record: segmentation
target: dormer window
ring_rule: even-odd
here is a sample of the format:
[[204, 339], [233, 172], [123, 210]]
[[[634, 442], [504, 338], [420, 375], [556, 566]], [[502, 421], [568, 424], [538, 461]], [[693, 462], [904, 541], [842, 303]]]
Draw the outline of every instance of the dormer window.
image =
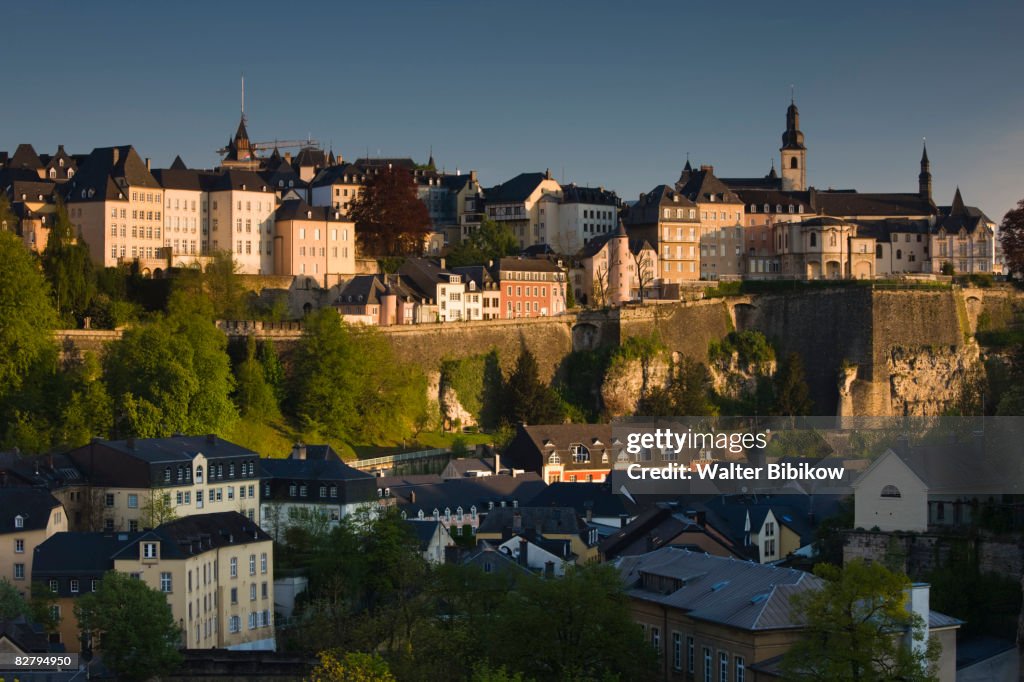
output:
[[14, 528], [19, 529], [24, 528], [24, 518], [21, 514], [14, 517]]
[[311, 211], [307, 211], [307, 219], [311, 219], [312, 217], [312, 211], [310, 210]]
[[75, 172], [74, 169], [69, 169], [67, 173], [69, 179], [73, 177]]
[[770, 212], [770, 205], [766, 203], [766, 204], [763, 205], [763, 212], [767, 214], [768, 213]]
[[421, 520], [423, 520], [425, 516], [425, 515], [422, 509], [420, 509], [417, 514], [417, 518]]
[[244, 191], [246, 191], [246, 184], [242, 184], [241, 186], [241, 190]]
[[202, 464], [196, 467], [195, 479], [197, 483], [202, 483], [204, 474]]
[[154, 542], [144, 542], [142, 545], [142, 557], [145, 559], [156, 559], [158, 554], [158, 543]]
[[57, 175], [56, 169], [52, 168], [49, 171], [49, 176], [51, 179], [55, 179]]

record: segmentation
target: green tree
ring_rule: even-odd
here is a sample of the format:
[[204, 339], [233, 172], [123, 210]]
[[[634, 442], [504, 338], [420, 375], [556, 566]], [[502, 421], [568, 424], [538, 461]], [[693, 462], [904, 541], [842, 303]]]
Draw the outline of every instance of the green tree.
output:
[[304, 429], [351, 442], [388, 442], [411, 433], [427, 409], [426, 378], [420, 370], [399, 360], [387, 340], [379, 331], [369, 328], [353, 329], [343, 323], [334, 308], [327, 308], [310, 315], [306, 322], [303, 335], [293, 355], [292, 405], [296, 416]]
[[[1024, 273], [1024, 198], [1018, 202], [1016, 207], [1005, 214], [999, 230], [999, 236], [1007, 265], [1011, 273], [1016, 274]], [[943, 274], [952, 274], [952, 272], [946, 273], [944, 268]]]
[[56, 358], [56, 346], [51, 335], [58, 319], [50, 297], [50, 288], [32, 256], [16, 236], [10, 232], [0, 232], [0, 290], [0, 402], [20, 389], [33, 368], [41, 364], [53, 369]]
[[416, 254], [422, 253], [425, 241], [431, 230], [431, 220], [426, 204], [418, 198], [416, 184], [411, 174], [402, 167], [389, 167], [374, 174], [367, 182], [350, 209], [349, 216], [356, 226], [356, 233], [362, 253], [377, 256], [390, 256]]
[[146, 525], [150, 528], [155, 528], [163, 524], [171, 521], [177, 519], [177, 514], [175, 506], [171, 501], [170, 493], [161, 490], [156, 488], [150, 490], [149, 497], [141, 509], [143, 515], [146, 520]]
[[[627, 680], [653, 679], [656, 659], [653, 649], [643, 641], [642, 632], [629, 614], [628, 603], [618, 572], [610, 565], [589, 565], [571, 568], [561, 580], [548, 580], [537, 577], [522, 580], [493, 616], [494, 625], [489, 634], [492, 639], [483, 648], [493, 663], [538, 679], [577, 680], [599, 680], [610, 671]], [[518, 646], [511, 648], [500, 644], [514, 640]]]
[[684, 356], [672, 369], [666, 386], [652, 388], [637, 402], [637, 414], [645, 416], [712, 416], [717, 414], [718, 409], [710, 399], [711, 381], [710, 373], [704, 364]]
[[470, 265], [485, 265], [490, 261], [496, 261], [503, 257], [517, 255], [521, 250], [517, 239], [509, 227], [485, 217], [479, 228], [461, 243], [449, 250], [446, 256], [446, 262], [449, 267], [456, 267]]
[[505, 418], [510, 425], [522, 422], [529, 424], [542, 424], [561, 423], [565, 417], [563, 407], [556, 391], [542, 382], [539, 377], [539, 367], [535, 357], [524, 344], [521, 349], [514, 368], [505, 382]]
[[12, 210], [9, 199], [6, 192], [0, 192], [0, 230], [14, 234], [18, 233], [19, 220]]
[[343, 653], [336, 650], [329, 650], [318, 653], [319, 664], [313, 669], [309, 679], [310, 682], [395, 682], [396, 678], [392, 674], [387, 662], [376, 653], [371, 654], [355, 652]]
[[814, 573], [824, 581], [821, 589], [804, 591], [794, 596], [792, 606], [794, 614], [805, 622], [804, 636], [795, 643], [785, 655], [782, 665], [785, 679], [800, 682], [824, 682], [902, 680], [926, 681], [937, 680], [934, 667], [939, 655], [938, 642], [932, 638], [926, 647], [912, 647], [902, 634], [907, 632], [918, 645], [925, 638], [927, 625], [919, 615], [911, 613], [906, 607], [906, 591], [911, 585], [906, 575], [892, 572], [880, 564], [854, 560], [841, 568], [830, 564], [818, 564]]
[[94, 353], [85, 352], [80, 359], [69, 359], [65, 361], [59, 380], [63, 393], [60, 397], [59, 416], [55, 421], [54, 443], [74, 447], [87, 444], [93, 437], [108, 437], [113, 427], [113, 404], [103, 381], [101, 363]]
[[42, 254], [43, 269], [50, 283], [58, 314], [67, 325], [76, 326], [88, 309], [96, 292], [97, 284], [89, 249], [80, 235], [76, 235], [65, 205], [58, 199], [55, 223], [49, 234], [46, 247]]
[[283, 365], [272, 340], [268, 338], [259, 344], [259, 359], [262, 367], [265, 380], [272, 387], [276, 401], [280, 405], [286, 396], [286, 379]]
[[273, 386], [268, 383], [265, 377], [263, 365], [257, 355], [257, 345], [255, 337], [251, 335], [247, 337], [246, 356], [235, 368], [235, 401], [241, 416], [264, 420], [279, 417], [279, 410]]
[[240, 269], [231, 252], [221, 250], [213, 253], [205, 268], [194, 267], [186, 268], [179, 272], [173, 281], [172, 290], [186, 297], [206, 300], [211, 305], [203, 310], [212, 319], [240, 320], [249, 318], [248, 294], [243, 285], [240, 275]]
[[121, 340], [110, 345], [105, 360], [105, 373], [110, 394], [119, 404], [115, 427], [119, 434], [143, 437], [162, 437], [177, 433], [215, 433], [228, 429], [238, 416], [230, 397], [234, 387], [225, 335], [212, 324], [209, 302], [189, 297], [179, 291], [172, 294], [167, 314], [150, 323], [128, 329]]
[[810, 391], [800, 355], [794, 352], [789, 354], [779, 368], [776, 376], [775, 387], [775, 406], [774, 413], [783, 416], [805, 416], [811, 414], [813, 406], [810, 396]]
[[102, 651], [104, 663], [117, 673], [119, 679], [143, 680], [161, 676], [171, 671], [180, 663], [181, 657], [178, 651], [181, 633], [175, 621], [164, 594], [147, 586], [144, 582], [114, 571], [105, 574], [96, 592], [84, 595], [75, 606], [75, 613], [85, 642], [95, 642]]
[[0, 578], [0, 623], [16, 618], [18, 616], [29, 614], [29, 604], [14, 585], [5, 577]]

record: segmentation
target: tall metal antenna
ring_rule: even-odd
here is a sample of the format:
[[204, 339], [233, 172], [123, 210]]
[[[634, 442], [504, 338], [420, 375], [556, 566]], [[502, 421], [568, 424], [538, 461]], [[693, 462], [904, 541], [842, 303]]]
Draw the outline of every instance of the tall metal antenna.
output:
[[244, 120], [245, 114], [245, 92], [244, 75], [244, 71], [241, 75], [241, 115]]
[[795, 104], [795, 85], [791, 83], [791, 104]]

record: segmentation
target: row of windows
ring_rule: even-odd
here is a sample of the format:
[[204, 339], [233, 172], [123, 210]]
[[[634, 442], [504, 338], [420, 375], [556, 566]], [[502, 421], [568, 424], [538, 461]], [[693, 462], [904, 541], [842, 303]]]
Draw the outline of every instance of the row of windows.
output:
[[[289, 485], [289, 496], [303, 498], [307, 497], [308, 489], [307, 485], [298, 485], [293, 483]], [[333, 486], [319, 486], [319, 498], [337, 498], [338, 494], [338, 487]], [[270, 492], [270, 487], [268, 483], [265, 493], [269, 496]]]
[[[745, 658], [739, 655], [731, 656], [728, 651], [718, 650], [716, 659], [712, 647], [701, 646], [701, 670], [703, 682], [745, 682], [746, 678]], [[673, 670], [686, 673], [691, 676], [695, 675], [697, 666], [695, 641], [693, 636], [686, 636], [674, 630], [671, 634], [671, 650], [666, 653], [670, 656]], [[658, 626], [650, 626], [650, 643], [660, 657], [662, 653], [661, 631]], [[646, 624], [641, 625], [646, 637], [648, 628]]]
[[[532, 287], [532, 296], [537, 297], [546, 297], [548, 293], [547, 287]], [[523, 287], [517, 286], [515, 289], [515, 296], [519, 297], [523, 296]], [[513, 286], [507, 286], [507, 296], [513, 296]], [[525, 296], [531, 296], [531, 287], [525, 287]]]
[[[802, 204], [798, 205], [790, 205], [788, 207], [788, 213], [804, 213], [804, 207]], [[758, 206], [755, 204], [751, 204], [749, 208], [749, 213], [758, 213]], [[775, 213], [783, 213], [784, 206], [780, 204], [775, 204]], [[770, 204], [764, 203], [762, 209], [762, 213], [769, 213], [771, 208]]]
[[[145, 228], [133, 224], [131, 228], [131, 237], [142, 239], [161, 239], [161, 227], [146, 226]], [[119, 236], [123, 237], [127, 237], [127, 226], [112, 224], [110, 227], [110, 236], [115, 237]]]

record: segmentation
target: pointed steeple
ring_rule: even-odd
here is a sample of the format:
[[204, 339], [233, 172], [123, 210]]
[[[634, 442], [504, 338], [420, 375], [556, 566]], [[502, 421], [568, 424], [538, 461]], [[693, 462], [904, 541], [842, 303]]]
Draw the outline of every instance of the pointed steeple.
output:
[[179, 155], [177, 155], [172, 163], [170, 167], [171, 170], [187, 170], [187, 166]]
[[966, 210], [959, 187], [957, 186], [955, 194], [950, 211], [950, 215], [966, 215]]
[[787, 110], [786, 121], [786, 130], [782, 137], [783, 149], [796, 149], [801, 150], [805, 149], [804, 142], [804, 135], [799, 129], [799, 112], [794, 100], [791, 103]]
[[778, 175], [774, 163], [774, 158], [771, 162], [771, 167], [769, 172], [766, 176], [767, 179], [777, 179]]
[[689, 154], [687, 151], [686, 156], [686, 160], [683, 171], [692, 171], [692, 167], [690, 163]]
[[428, 168], [432, 169], [436, 169], [434, 158], [432, 152], [432, 145], [430, 148], [428, 161], [427, 164]]
[[920, 163], [919, 184], [919, 196], [923, 199], [932, 200], [932, 177], [930, 171], [930, 163], [928, 158], [926, 145], [923, 141], [923, 150]]

